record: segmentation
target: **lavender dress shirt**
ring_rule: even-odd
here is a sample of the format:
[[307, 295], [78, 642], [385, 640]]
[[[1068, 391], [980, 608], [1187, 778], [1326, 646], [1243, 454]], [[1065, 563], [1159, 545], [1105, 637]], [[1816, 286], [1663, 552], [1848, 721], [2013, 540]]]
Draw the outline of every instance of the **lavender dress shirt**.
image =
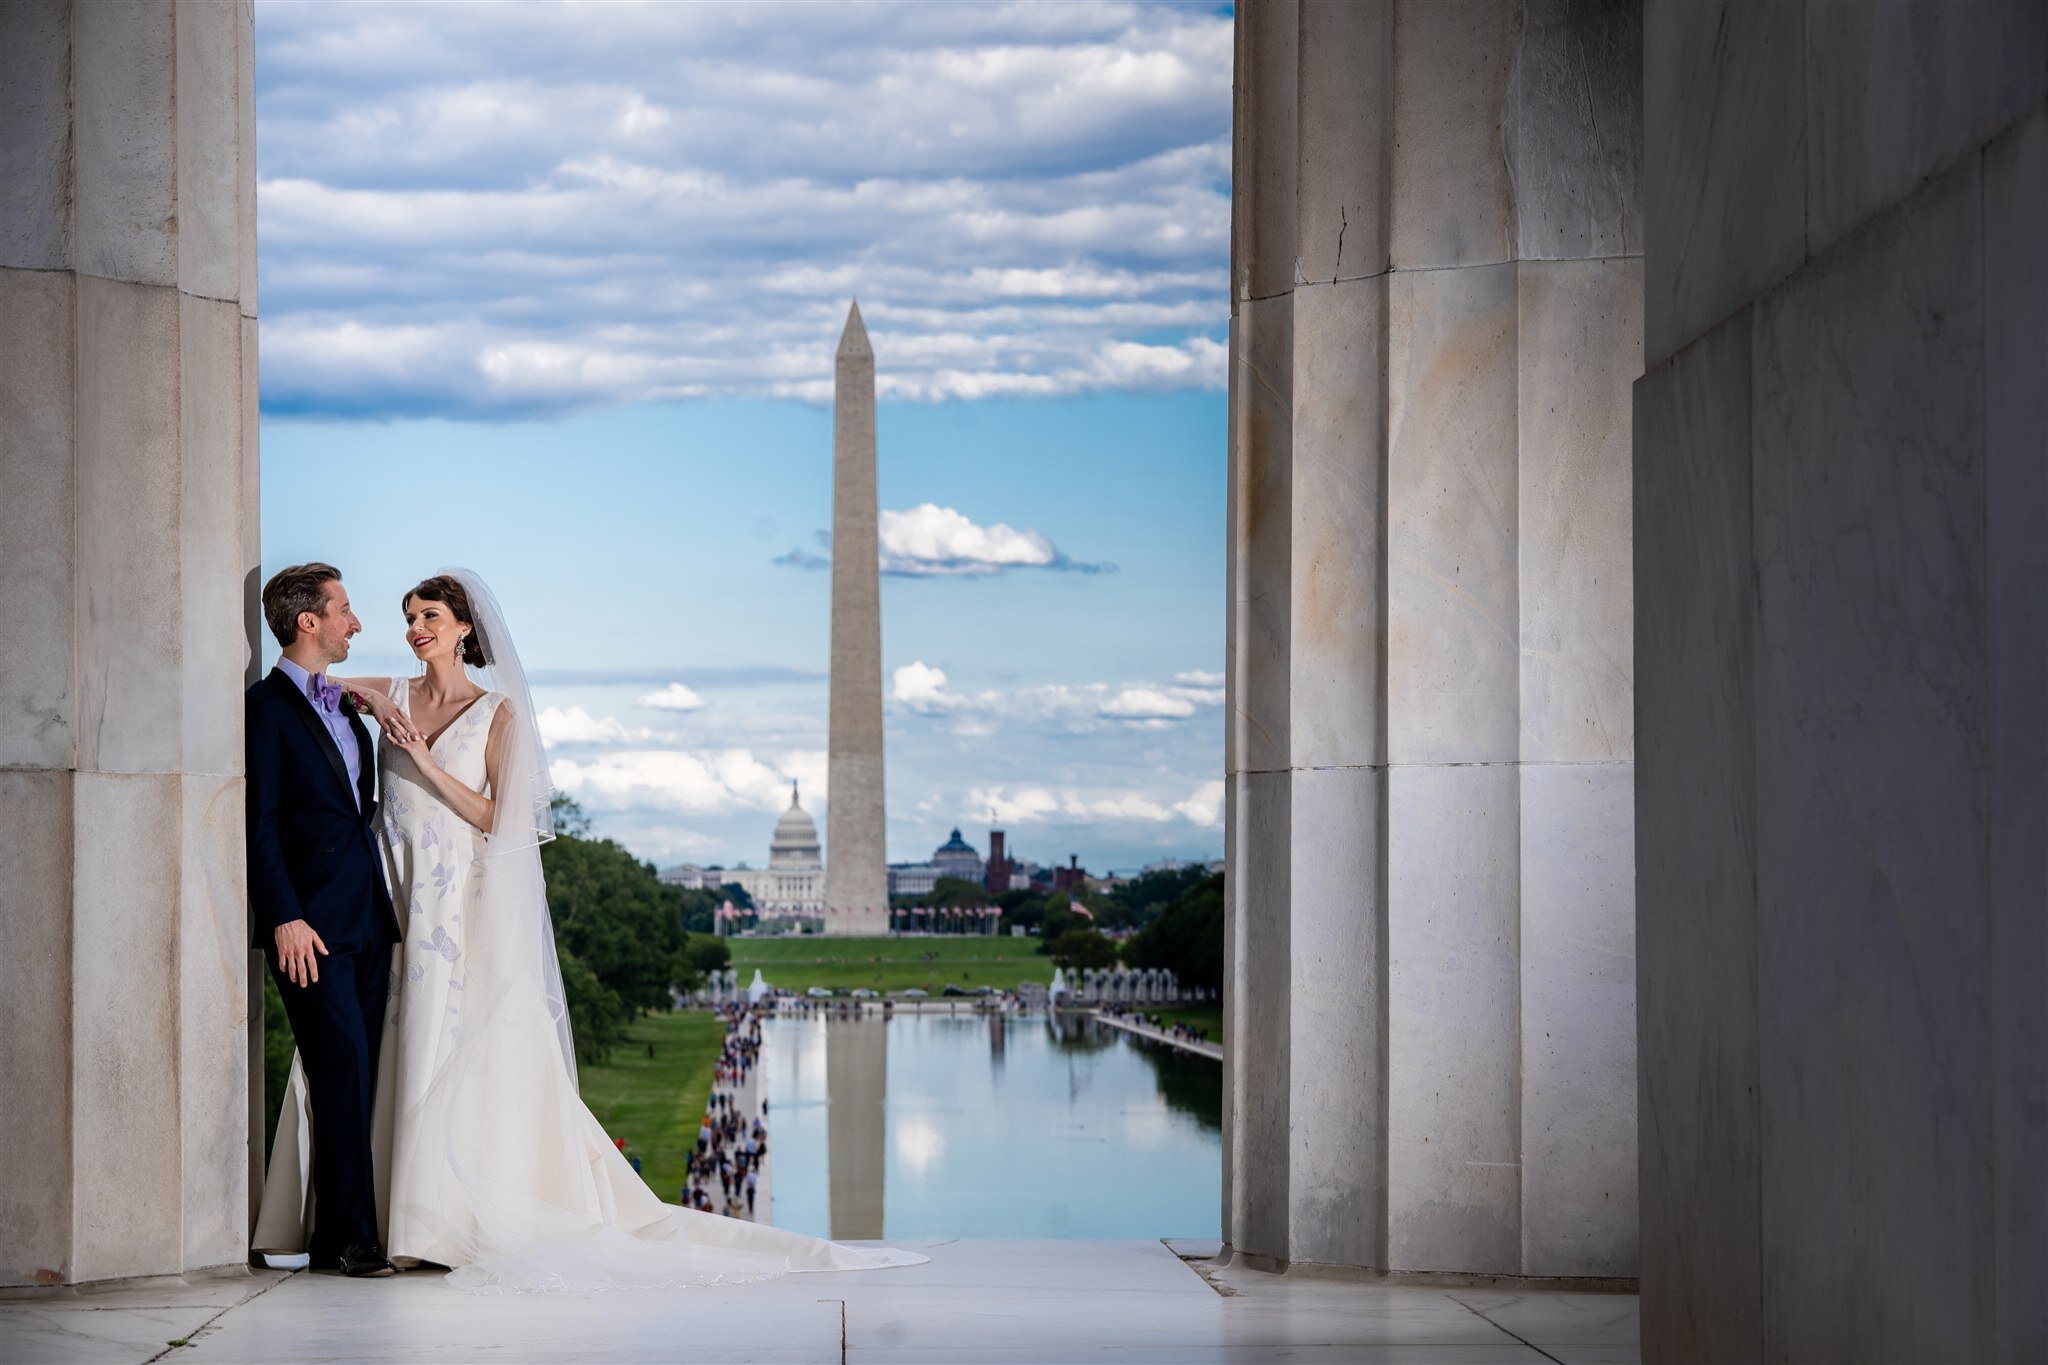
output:
[[347, 716], [341, 709], [337, 698], [332, 705], [322, 705], [311, 684], [311, 676], [297, 664], [281, 656], [277, 666], [307, 698], [321, 718], [342, 756], [349, 779], [350, 794], [360, 810], [361, 753]]

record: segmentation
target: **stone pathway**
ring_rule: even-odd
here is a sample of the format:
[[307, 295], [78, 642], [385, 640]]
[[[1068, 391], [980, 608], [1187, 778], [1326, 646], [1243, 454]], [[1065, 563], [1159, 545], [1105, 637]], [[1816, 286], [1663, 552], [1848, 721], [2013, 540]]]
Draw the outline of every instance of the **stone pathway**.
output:
[[1637, 1301], [1633, 1295], [1397, 1286], [1271, 1275], [1213, 1265], [1214, 1244], [1079, 1240], [902, 1242], [931, 1256], [929, 1264], [874, 1272], [794, 1275], [766, 1283], [696, 1290], [480, 1298], [446, 1287], [440, 1273], [413, 1272], [388, 1280], [352, 1281], [330, 1274], [265, 1272], [187, 1284], [176, 1281], [0, 1302], [0, 1358], [12, 1365], [76, 1362], [416, 1361], [571, 1362], [710, 1361], [1027, 1365], [1050, 1362], [1176, 1365], [1284, 1360], [1302, 1365], [1467, 1362], [1477, 1365], [1633, 1365], [1637, 1360]]
[[742, 1187], [737, 1187], [731, 1205], [722, 1207], [721, 1189], [714, 1177], [707, 1186], [715, 1212], [766, 1225], [772, 1225], [771, 1171], [775, 1141], [772, 1110], [768, 1115], [762, 1115], [761, 1106], [766, 1097], [762, 1059], [758, 1051], [745, 1083], [713, 1082], [713, 1092], [728, 1091], [733, 1095], [734, 1111], [749, 1130], [756, 1118], [761, 1118], [767, 1133], [768, 1151], [758, 1165], [755, 1205], [750, 1214], [747, 1208]]
[[1169, 1030], [1157, 1028], [1107, 1014], [1098, 1009], [1092, 1011], [1093, 1017], [1108, 1025], [1189, 1053], [1220, 1061], [1224, 1058], [1221, 1044], [1176, 1037]]

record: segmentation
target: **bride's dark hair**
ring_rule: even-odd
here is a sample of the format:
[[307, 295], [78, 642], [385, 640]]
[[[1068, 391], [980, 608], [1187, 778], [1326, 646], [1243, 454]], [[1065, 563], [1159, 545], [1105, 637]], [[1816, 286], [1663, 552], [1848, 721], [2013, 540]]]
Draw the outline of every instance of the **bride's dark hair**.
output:
[[471, 628], [458, 650], [462, 662], [476, 668], [488, 667], [490, 661], [481, 631], [475, 624], [468, 595], [459, 581], [449, 575], [437, 575], [426, 579], [406, 594], [401, 604], [402, 611], [413, 598], [439, 603], [448, 607], [458, 622]]

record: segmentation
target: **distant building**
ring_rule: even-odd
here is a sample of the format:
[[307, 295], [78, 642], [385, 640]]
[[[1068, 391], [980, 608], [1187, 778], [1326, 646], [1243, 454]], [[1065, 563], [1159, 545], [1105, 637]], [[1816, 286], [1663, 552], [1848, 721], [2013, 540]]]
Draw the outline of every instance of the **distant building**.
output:
[[1013, 888], [1012, 876], [1013, 866], [1005, 851], [1005, 831], [992, 829], [990, 833], [990, 852], [986, 863], [984, 875], [984, 888], [990, 895], [998, 895]]
[[984, 882], [987, 864], [978, 851], [963, 839], [959, 828], [954, 828], [947, 842], [934, 851], [930, 862], [937, 870], [937, 875], [975, 882]]
[[939, 877], [946, 874], [938, 867], [929, 862], [912, 864], [891, 864], [888, 868], [888, 891], [891, 896], [904, 896], [925, 895], [933, 890]]
[[801, 807], [796, 786], [793, 782], [791, 804], [781, 815], [771, 839], [769, 865], [764, 869], [709, 867], [685, 863], [657, 874], [662, 882], [687, 888], [716, 890], [734, 882], [745, 890], [759, 916], [778, 918], [822, 916], [824, 907], [824, 867], [814, 819]]
[[1070, 855], [1070, 863], [1066, 868], [1053, 868], [1053, 890], [1070, 892], [1085, 889], [1087, 873], [1078, 867], [1078, 855]]

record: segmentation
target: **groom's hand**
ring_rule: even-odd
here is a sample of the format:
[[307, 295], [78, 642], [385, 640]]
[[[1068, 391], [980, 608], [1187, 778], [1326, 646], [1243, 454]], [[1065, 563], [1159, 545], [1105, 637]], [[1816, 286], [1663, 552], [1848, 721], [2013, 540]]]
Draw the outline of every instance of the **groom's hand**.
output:
[[306, 921], [300, 919], [278, 926], [274, 932], [279, 962], [288, 978], [296, 985], [305, 987], [318, 980], [317, 956], [329, 953], [323, 942]]

